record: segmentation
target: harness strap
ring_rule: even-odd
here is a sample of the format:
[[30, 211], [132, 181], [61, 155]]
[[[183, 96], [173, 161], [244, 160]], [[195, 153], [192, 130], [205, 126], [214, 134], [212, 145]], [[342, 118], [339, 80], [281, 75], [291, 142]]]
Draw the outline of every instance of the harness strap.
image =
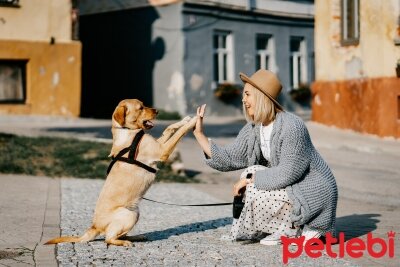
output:
[[[138, 146], [144, 134], [144, 130], [140, 130], [136, 135], [132, 142], [131, 146], [127, 147], [123, 149], [114, 157], [112, 157], [112, 160], [107, 170], [107, 175], [108, 175], [112, 168], [114, 164], [118, 161], [122, 161], [127, 163], [136, 165], [150, 172], [155, 173], [156, 173], [156, 169], [153, 168], [141, 162], [136, 160], [136, 156], [138, 151]], [[123, 155], [127, 153], [129, 150], [128, 158], [123, 157]]]

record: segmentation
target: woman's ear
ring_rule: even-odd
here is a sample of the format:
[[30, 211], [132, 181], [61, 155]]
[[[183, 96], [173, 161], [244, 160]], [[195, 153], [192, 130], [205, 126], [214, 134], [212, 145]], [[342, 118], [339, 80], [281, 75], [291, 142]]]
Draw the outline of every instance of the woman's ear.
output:
[[113, 119], [122, 127], [124, 126], [125, 122], [126, 109], [127, 109], [125, 105], [120, 105], [119, 107], [118, 105], [113, 114]]

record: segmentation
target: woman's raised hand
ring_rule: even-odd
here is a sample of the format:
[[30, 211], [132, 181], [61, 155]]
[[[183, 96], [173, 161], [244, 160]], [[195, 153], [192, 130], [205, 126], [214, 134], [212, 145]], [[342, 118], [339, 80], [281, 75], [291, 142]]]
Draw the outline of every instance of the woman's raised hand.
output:
[[205, 111], [206, 105], [207, 104], [203, 104], [203, 105], [197, 108], [197, 121], [194, 129], [194, 133], [203, 133], [203, 119]]
[[203, 119], [205, 111], [206, 105], [207, 104], [203, 104], [203, 105], [197, 108], [197, 119], [196, 124], [193, 130], [193, 133], [196, 139], [206, 155], [209, 159], [211, 156], [211, 150], [209, 142], [207, 137], [204, 135], [203, 130]]

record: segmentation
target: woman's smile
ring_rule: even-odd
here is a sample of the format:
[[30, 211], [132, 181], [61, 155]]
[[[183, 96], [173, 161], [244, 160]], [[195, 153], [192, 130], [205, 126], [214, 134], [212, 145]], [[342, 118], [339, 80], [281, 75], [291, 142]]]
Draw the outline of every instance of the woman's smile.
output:
[[254, 96], [251, 91], [251, 85], [247, 83], [244, 87], [243, 94], [242, 103], [243, 101], [244, 106], [246, 109], [249, 116], [254, 116]]

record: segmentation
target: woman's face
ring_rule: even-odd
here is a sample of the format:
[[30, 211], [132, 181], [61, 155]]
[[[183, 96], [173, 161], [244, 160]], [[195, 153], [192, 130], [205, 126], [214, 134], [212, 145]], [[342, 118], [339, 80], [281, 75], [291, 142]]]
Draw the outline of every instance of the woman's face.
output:
[[255, 101], [255, 97], [253, 91], [254, 90], [252, 86], [248, 83], [246, 83], [244, 87], [242, 101], [246, 109], [249, 116], [253, 117], [254, 115], [255, 109], [254, 111]]

